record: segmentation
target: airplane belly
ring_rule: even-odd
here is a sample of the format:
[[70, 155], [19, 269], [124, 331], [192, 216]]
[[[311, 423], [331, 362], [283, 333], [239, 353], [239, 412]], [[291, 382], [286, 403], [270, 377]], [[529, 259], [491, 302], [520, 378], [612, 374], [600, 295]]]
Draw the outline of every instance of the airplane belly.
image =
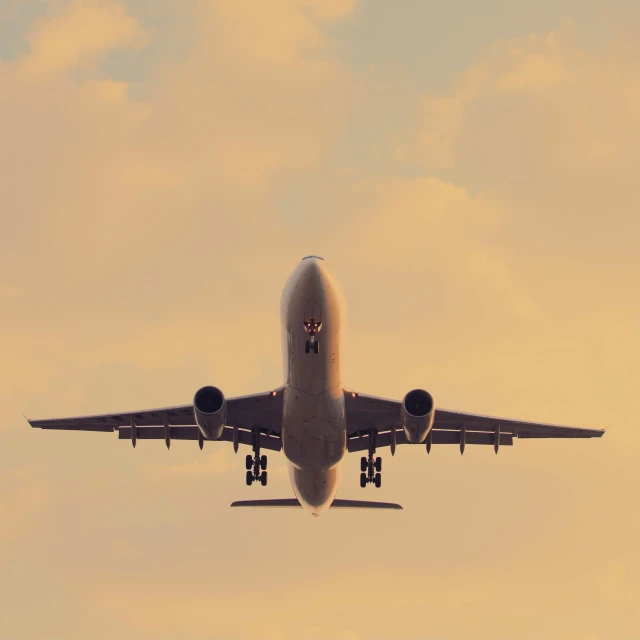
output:
[[284, 454], [294, 467], [301, 469], [329, 469], [337, 465], [346, 452], [346, 420], [342, 388], [337, 388], [318, 395], [310, 395], [292, 387], [287, 387], [284, 392], [283, 409], [282, 439]]

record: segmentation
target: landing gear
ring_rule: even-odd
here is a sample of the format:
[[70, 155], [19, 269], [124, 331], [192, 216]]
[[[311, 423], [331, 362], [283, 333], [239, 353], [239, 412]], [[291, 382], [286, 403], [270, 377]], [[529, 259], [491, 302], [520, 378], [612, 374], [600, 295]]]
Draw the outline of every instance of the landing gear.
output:
[[363, 489], [368, 483], [373, 483], [377, 488], [381, 488], [381, 479], [382, 461], [381, 457], [377, 457], [374, 462], [376, 432], [372, 432], [370, 435], [368, 457], [361, 457], [361, 464], [360, 485]]
[[320, 353], [319, 352], [319, 344], [320, 343], [315, 340], [314, 341], [315, 336], [312, 336], [311, 340], [306, 341], [305, 348], [305, 353], [310, 353], [311, 351], [316, 354]]
[[249, 487], [254, 482], [260, 482], [261, 486], [266, 486], [268, 478], [266, 470], [268, 463], [268, 459], [266, 455], [260, 455], [260, 448], [259, 433], [257, 429], [253, 430], [253, 447], [254, 455], [247, 454], [246, 459], [246, 483]]

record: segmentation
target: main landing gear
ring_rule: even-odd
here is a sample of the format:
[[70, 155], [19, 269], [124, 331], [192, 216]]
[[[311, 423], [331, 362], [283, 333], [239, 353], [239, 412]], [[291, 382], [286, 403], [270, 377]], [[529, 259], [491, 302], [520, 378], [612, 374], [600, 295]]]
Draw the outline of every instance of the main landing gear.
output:
[[371, 443], [367, 457], [361, 457], [361, 466], [360, 485], [362, 489], [369, 483], [375, 484], [376, 488], [381, 488], [381, 482], [382, 460], [380, 456], [374, 459], [375, 449], [375, 437], [372, 433], [370, 441]]
[[246, 485], [251, 486], [253, 482], [260, 482], [262, 486], [266, 486], [268, 478], [267, 471], [267, 455], [260, 455], [259, 434], [255, 429], [253, 435], [254, 444], [253, 445], [254, 455], [247, 454], [246, 459]]

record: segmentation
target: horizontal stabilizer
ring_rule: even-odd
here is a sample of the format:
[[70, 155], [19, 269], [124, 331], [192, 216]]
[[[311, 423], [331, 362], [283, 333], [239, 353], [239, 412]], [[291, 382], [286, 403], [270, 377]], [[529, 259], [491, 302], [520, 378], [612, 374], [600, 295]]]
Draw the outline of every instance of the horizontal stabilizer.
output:
[[[356, 509], [387, 509], [402, 510], [402, 506], [395, 503], [335, 499], [329, 508]], [[289, 498], [287, 499], [253, 500], [235, 501], [229, 506], [234, 507], [262, 507], [301, 508], [299, 501], [295, 498]]]
[[229, 506], [234, 507], [288, 507], [301, 508], [299, 501], [295, 498], [291, 498], [287, 499], [277, 499], [236, 501]]
[[388, 509], [401, 510], [403, 509], [401, 505], [394, 503], [379, 502], [371, 501], [347, 500], [335, 499], [331, 505], [331, 508], [356, 509]]

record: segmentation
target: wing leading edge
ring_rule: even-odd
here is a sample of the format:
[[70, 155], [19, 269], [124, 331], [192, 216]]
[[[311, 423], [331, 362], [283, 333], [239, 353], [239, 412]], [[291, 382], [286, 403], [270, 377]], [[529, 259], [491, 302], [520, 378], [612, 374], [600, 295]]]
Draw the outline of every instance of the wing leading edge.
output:
[[[428, 436], [429, 444], [459, 444], [512, 445], [514, 438], [584, 438], [601, 437], [605, 430], [589, 429], [523, 421], [494, 417], [436, 408], [433, 428]], [[345, 389], [345, 405], [348, 428], [348, 451], [368, 450], [372, 438], [375, 438], [375, 447], [391, 446], [393, 441], [398, 445], [407, 443], [400, 419], [401, 402], [358, 393]]]

